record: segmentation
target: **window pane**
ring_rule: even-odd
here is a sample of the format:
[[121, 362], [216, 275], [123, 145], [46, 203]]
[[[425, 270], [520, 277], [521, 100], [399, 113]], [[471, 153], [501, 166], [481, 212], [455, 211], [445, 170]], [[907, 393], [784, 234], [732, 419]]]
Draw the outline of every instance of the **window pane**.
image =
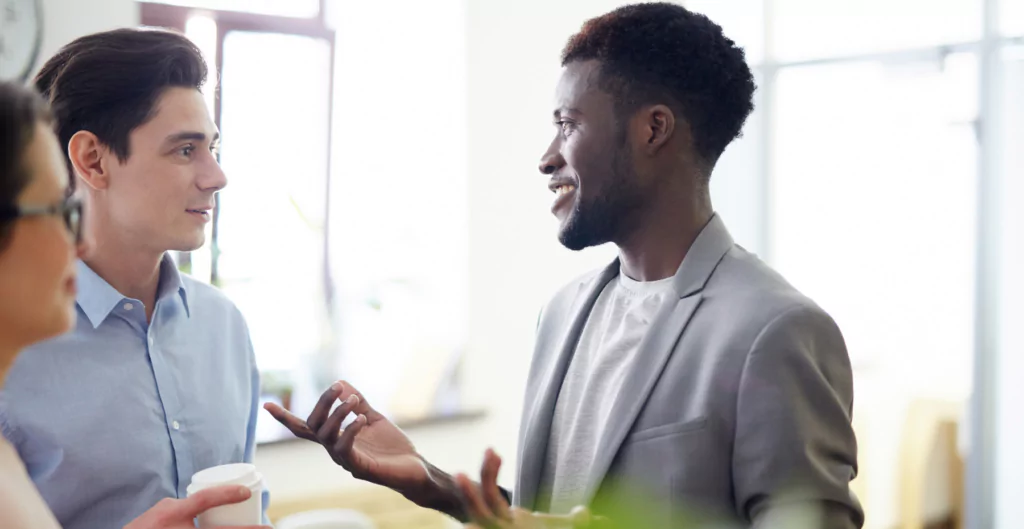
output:
[[745, 50], [747, 62], [751, 64], [761, 63], [764, 57], [764, 33], [763, 8], [764, 0], [688, 0], [683, 3], [687, 8], [699, 13], [703, 14], [721, 26], [725, 35], [734, 41]]
[[[764, 190], [762, 112], [762, 100], [760, 89], [755, 96], [755, 109], [745, 124], [742, 136], [731, 143], [716, 164], [710, 183], [712, 202], [716, 210], [723, 218], [736, 242], [751, 252], [762, 253], [766, 250], [763, 233], [764, 219]], [[760, 72], [755, 72], [755, 81], [761, 86]]]
[[1020, 404], [1024, 399], [1024, 384], [1020, 384], [1024, 368], [1024, 325], [1024, 276], [1019, 271], [1024, 258], [1024, 189], [1024, 129], [1024, 82], [1024, 45], [1003, 48], [1001, 55], [1002, 75], [999, 84], [994, 128], [997, 132], [994, 168], [999, 179], [998, 189], [1002, 198], [999, 208], [1000, 217], [998, 253], [1000, 257], [998, 300], [998, 353], [995, 358], [996, 375], [995, 386], [995, 493], [996, 527], [1005, 528], [1017, 527], [1021, 516], [1020, 490], [1024, 490], [1024, 455], [1020, 448], [1024, 442], [1024, 424], [1020, 420]]
[[293, 17], [316, 17], [319, 12], [319, 0], [176, 0], [159, 0], [159, 3], [216, 10], [234, 11]]
[[246, 317], [261, 371], [294, 369], [305, 356], [317, 352], [324, 334], [324, 292], [322, 276], [327, 158], [329, 45], [324, 41], [300, 36], [230, 31], [225, 39], [222, 81], [222, 164], [230, 183], [220, 196], [217, 272], [224, 292], [235, 302]]
[[788, 61], [926, 47], [947, 43], [954, 43], [979, 39], [982, 25], [981, 12], [982, 1], [971, 0], [775, 0], [775, 18], [772, 32], [774, 51], [779, 60]]
[[[208, 16], [201, 14], [190, 16], [185, 27], [186, 36], [199, 48], [208, 67], [207, 81], [203, 89], [203, 94], [211, 119], [216, 119], [215, 114], [216, 81], [220, 78], [216, 71], [217, 60], [216, 56], [217, 48], [218, 29], [215, 21]], [[207, 283], [211, 281], [212, 265], [212, 253], [213, 239], [212, 235], [213, 223], [207, 223], [206, 228], [206, 238], [203, 246], [191, 252], [187, 259], [190, 265], [189, 271], [194, 278]]]
[[468, 339], [468, 254], [467, 149], [465, 7], [461, 0], [446, 0], [438, 2], [402, 2], [403, 17], [383, 17], [382, 8], [371, 2], [338, 2], [333, 23], [337, 30], [334, 139], [331, 196], [330, 243], [333, 271], [338, 280], [340, 375], [353, 383], [378, 410], [400, 420], [453, 411], [459, 406], [455, 373]]
[[1002, 0], [999, 9], [1000, 9], [999, 16], [1002, 33], [1007, 36], [1024, 36], [1024, 0]]
[[778, 76], [776, 145], [773, 176], [772, 245], [774, 263], [786, 277], [833, 315], [844, 333], [854, 363], [877, 363], [906, 372], [906, 389], [913, 391], [916, 384], [962, 397], [967, 390], [971, 365], [975, 235], [976, 141], [972, 125], [977, 113], [977, 61], [973, 55], [959, 54], [934, 63], [887, 66], [877, 63], [856, 63], [783, 69]]

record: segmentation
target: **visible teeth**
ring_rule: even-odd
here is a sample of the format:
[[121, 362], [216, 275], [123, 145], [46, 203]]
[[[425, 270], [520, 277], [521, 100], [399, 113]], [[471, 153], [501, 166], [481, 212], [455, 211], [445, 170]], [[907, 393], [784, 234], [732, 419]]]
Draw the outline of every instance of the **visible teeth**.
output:
[[556, 188], [556, 194], [560, 196], [567, 194], [575, 190], [575, 186], [569, 185], [561, 185]]

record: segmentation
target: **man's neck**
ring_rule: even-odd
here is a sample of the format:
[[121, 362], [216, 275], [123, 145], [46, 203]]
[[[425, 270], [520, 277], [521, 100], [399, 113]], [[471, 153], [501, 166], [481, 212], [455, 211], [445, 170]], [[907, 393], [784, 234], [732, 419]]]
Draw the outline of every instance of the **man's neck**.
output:
[[630, 278], [639, 281], [653, 281], [667, 278], [675, 275], [691, 246], [713, 215], [713, 209], [705, 193], [660, 193], [654, 203], [647, 205], [636, 220], [634, 229], [617, 242], [623, 271]]
[[160, 264], [164, 252], [145, 251], [129, 247], [120, 241], [97, 237], [94, 253], [85, 260], [86, 264], [99, 276], [125, 297], [138, 300], [144, 304], [148, 322], [152, 315], [155, 305], [160, 276]]

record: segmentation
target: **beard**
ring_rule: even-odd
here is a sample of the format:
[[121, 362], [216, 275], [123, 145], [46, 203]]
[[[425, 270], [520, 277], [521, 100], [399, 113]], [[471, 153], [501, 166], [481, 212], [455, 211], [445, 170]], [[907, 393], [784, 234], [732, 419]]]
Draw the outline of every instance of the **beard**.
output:
[[636, 174], [630, 163], [632, 157], [628, 146], [624, 141], [613, 155], [611, 180], [603, 189], [598, 189], [593, 198], [585, 199], [582, 194], [583, 188], [582, 183], [578, 190], [578, 195], [572, 210], [559, 233], [559, 240], [562, 245], [571, 250], [576, 251], [614, 241], [618, 235], [622, 233], [632, 214], [641, 208], [643, 203]]

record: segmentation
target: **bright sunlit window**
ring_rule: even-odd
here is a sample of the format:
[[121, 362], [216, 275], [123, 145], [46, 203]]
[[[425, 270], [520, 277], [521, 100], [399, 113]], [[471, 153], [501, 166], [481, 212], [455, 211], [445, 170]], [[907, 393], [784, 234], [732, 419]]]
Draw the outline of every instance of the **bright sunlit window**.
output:
[[[263, 378], [265, 399], [281, 402], [300, 415], [308, 413], [322, 389], [338, 377], [354, 382], [377, 409], [399, 420], [415, 421], [462, 412], [457, 373], [465, 349], [468, 288], [467, 258], [465, 39], [463, 4], [453, 1], [406, 5], [405, 16], [387, 20], [387, 28], [367, 21], [380, 20], [380, 8], [347, 2], [327, 2], [324, 14], [317, 3], [242, 3], [224, 0], [143, 4], [143, 24], [181, 29], [203, 51], [212, 73], [204, 94], [222, 133], [220, 161], [230, 183], [221, 193], [205, 247], [178, 257], [182, 269], [221, 288], [245, 315]], [[266, 441], [286, 435], [273, 420], [261, 420], [258, 436]], [[410, 91], [411, 79], [422, 80]]]
[[[740, 243], [759, 254], [834, 316], [844, 333], [856, 366], [919, 367], [908, 372], [908, 384], [941, 388], [947, 395], [962, 396], [969, 390], [974, 334], [973, 322], [978, 186], [978, 104], [981, 94], [979, 67], [983, 24], [981, 0], [835, 0], [775, 0], [767, 14], [762, 0], [688, 0], [683, 3], [721, 24], [726, 34], [744, 47], [758, 80], [757, 108], [740, 139], [725, 152], [712, 179], [712, 197]], [[1024, 35], [1024, 1], [1001, 0], [997, 45], [1005, 50]]]

